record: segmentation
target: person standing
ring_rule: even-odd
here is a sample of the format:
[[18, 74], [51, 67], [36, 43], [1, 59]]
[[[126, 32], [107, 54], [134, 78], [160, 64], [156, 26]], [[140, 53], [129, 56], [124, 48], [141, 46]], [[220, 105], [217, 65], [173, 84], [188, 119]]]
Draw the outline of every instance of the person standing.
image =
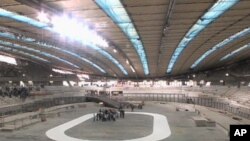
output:
[[134, 110], [134, 106], [135, 105], [131, 104], [131, 112], [135, 111]]

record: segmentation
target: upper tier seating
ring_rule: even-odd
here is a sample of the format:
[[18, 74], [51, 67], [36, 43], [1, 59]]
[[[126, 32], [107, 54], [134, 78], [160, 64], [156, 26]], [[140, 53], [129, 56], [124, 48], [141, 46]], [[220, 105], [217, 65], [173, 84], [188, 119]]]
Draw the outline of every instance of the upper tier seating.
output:
[[[194, 87], [186, 86], [179, 87], [175, 86], [169, 86], [165, 87], [119, 87], [107, 88], [106, 91], [123, 91], [124, 94], [149, 93], [183, 94], [187, 96], [192, 96], [196, 97], [200, 96], [213, 97], [219, 98], [221, 100], [228, 101], [232, 101], [236, 103], [237, 104], [244, 105], [248, 107], [250, 107], [250, 87], [244, 86], [243, 86], [239, 88], [235, 87], [221, 86], [199, 87], [198, 86]], [[27, 98], [25, 101], [33, 100], [34, 99], [41, 98], [49, 96], [57, 97], [68, 96], [82, 96], [87, 94], [86, 90], [91, 90], [102, 91], [106, 89], [102, 87], [91, 86], [77, 87], [54, 86], [53, 86], [46, 86], [37, 91], [35, 89], [30, 92], [32, 97]], [[12, 96], [12, 98], [5, 96], [4, 98], [0, 96], [0, 106], [3, 105], [14, 104], [22, 102], [19, 97]]]

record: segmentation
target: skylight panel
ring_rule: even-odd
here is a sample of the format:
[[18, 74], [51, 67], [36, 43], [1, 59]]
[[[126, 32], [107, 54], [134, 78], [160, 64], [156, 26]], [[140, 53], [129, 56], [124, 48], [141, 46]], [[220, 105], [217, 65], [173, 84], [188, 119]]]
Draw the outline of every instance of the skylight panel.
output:
[[131, 42], [137, 53], [138, 54], [143, 67], [144, 73], [146, 75], [150, 74], [149, 73], [149, 69], [146, 54], [144, 50], [144, 47], [137, 32], [133, 23], [125, 9], [120, 1], [121, 0], [114, 0], [110, 1], [106, 0], [95, 0], [98, 5], [103, 9], [103, 11], [107, 13], [111, 18], [125, 34]]
[[76, 68], [80, 68], [78, 66], [68, 61], [53, 55], [45, 52], [42, 52], [42, 51], [31, 48], [24, 46], [18, 45], [20, 44], [12, 43], [0, 40], [0, 44], [6, 46], [18, 49], [22, 49], [34, 52], [41, 55], [46, 56], [50, 58], [52, 58], [59, 61], [64, 62], [64, 63], [74, 67]]
[[[96, 32], [89, 28], [89, 26], [80, 22], [73, 18], [71, 18], [67, 15], [55, 16], [51, 17], [51, 21], [48, 21], [49, 17], [45, 14], [47, 13], [42, 12], [38, 14], [38, 18], [42, 21], [38, 21], [34, 19], [12, 12], [8, 11], [4, 9], [0, 8], [0, 17], [10, 18], [10, 19], [25, 23], [38, 28], [43, 29], [60, 34], [67, 37], [71, 39], [75, 39], [90, 48], [95, 49], [101, 50], [102, 51], [97, 51], [100, 53], [113, 63], [122, 71], [124, 75], [128, 75], [128, 74], [124, 67], [110, 54], [106, 51], [100, 48], [99, 46], [106, 47], [108, 47], [108, 42], [103, 38], [96, 33]], [[104, 72], [103, 68], [100, 71]], [[96, 66], [98, 65], [94, 65], [92, 66]], [[95, 46], [94, 48], [92, 47]], [[98, 69], [100, 68], [99, 66]]]
[[247, 44], [231, 52], [220, 59], [220, 61], [223, 61], [231, 58], [244, 51], [247, 49], [250, 49], [250, 43]]
[[30, 54], [29, 54], [25, 52], [10, 48], [6, 47], [0, 46], [0, 50], [11, 52], [12, 52], [24, 55], [25, 56], [27, 56], [37, 60], [45, 62], [49, 62], [49, 61], [43, 58]]
[[173, 54], [171, 58], [170, 62], [167, 68], [167, 73], [171, 73], [176, 62], [183, 51], [193, 39], [195, 39], [197, 35], [201, 32], [220, 16], [230, 8], [236, 4], [239, 0], [217, 0], [217, 2], [199, 19], [197, 21], [189, 30], [181, 41], [178, 45]]
[[[23, 38], [18, 38], [18, 40], [20, 40], [26, 43], [29, 43], [34, 45], [38, 45], [39, 47], [50, 48], [54, 49], [58, 51], [63, 52], [70, 55], [75, 57], [90, 64], [91, 65], [96, 68], [103, 73], [106, 73], [106, 71], [99, 66], [94, 63], [91, 61], [87, 59], [82, 57], [75, 53], [58, 47], [48, 44], [43, 42], [37, 41], [35, 39], [23, 36], [21, 37]], [[13, 40], [17, 39], [16, 36], [15, 37], [12, 33], [4, 32], [5, 33], [1, 32], [0, 33], [0, 37], [4, 37], [9, 39], [13, 39]]]
[[225, 39], [219, 43], [217, 44], [209, 50], [207, 51], [194, 62], [191, 67], [193, 69], [195, 68], [203, 61], [209, 56], [213, 53], [220, 49], [224, 48], [227, 45], [231, 43], [240, 38], [250, 34], [250, 27], [248, 28], [246, 28], [239, 32], [238, 32], [235, 34]]

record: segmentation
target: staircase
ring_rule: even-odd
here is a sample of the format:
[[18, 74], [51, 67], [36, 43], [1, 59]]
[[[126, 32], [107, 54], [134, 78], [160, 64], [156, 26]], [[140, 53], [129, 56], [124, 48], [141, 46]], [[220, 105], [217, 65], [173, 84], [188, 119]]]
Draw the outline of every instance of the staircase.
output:
[[89, 101], [98, 102], [102, 102], [107, 106], [115, 108], [119, 108], [120, 104], [120, 103], [107, 97], [101, 96], [86, 96], [86, 100]]

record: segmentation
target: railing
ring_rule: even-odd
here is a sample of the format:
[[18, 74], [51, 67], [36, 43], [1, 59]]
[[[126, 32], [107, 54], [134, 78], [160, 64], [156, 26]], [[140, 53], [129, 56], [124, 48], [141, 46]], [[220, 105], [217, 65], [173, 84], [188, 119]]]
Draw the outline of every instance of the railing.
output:
[[113, 97], [111, 98], [120, 101], [157, 101], [172, 102], [185, 103], [197, 105], [214, 108], [229, 112], [231, 113], [247, 119], [250, 119], [250, 109], [248, 108], [236, 106], [227, 102], [220, 102], [218, 99], [209, 97], [191, 97], [187, 96], [184, 94], [124, 94], [123, 96]]
[[149, 93], [151, 94], [124, 94], [123, 96], [123, 100], [127, 100], [125, 101], [131, 100], [133, 100], [137, 101], [135, 100], [150, 101], [163, 101], [174, 102], [185, 103], [186, 99], [186, 98], [185, 94], [153, 94]]
[[42, 121], [46, 121], [47, 118], [53, 118], [58, 117], [63, 113], [75, 112], [78, 108], [82, 108], [86, 107], [86, 104], [82, 103], [73, 103], [75, 104], [70, 104], [55, 106], [50, 108], [44, 109], [40, 109], [39, 111], [24, 113], [11, 116], [6, 115], [4, 116], [0, 116], [0, 129], [3, 131], [11, 131], [25, 127]]
[[105, 102], [103, 103], [111, 107], [115, 108], [119, 108], [120, 104], [119, 102], [109, 98], [108, 96], [100, 96], [88, 95], [87, 97], [86, 95], [86, 100], [88, 101], [101, 102]]
[[109, 97], [91, 96], [68, 96], [66, 97], [48, 97], [41, 99], [32, 101], [25, 103], [8, 106], [7, 106], [0, 108], [0, 116], [9, 115], [15, 115], [20, 113], [31, 112], [39, 110], [41, 108], [47, 108], [55, 106], [68, 104], [79, 103], [89, 101], [99, 102], [101, 101], [105, 103], [107, 105], [116, 108], [120, 107], [119, 106], [119, 102], [109, 99]]
[[[227, 102], [221, 102], [219, 99], [207, 97], [191, 97], [187, 96], [184, 94], [124, 94], [123, 96], [111, 97], [113, 99], [117, 101], [118, 102], [114, 102], [114, 101], [109, 99], [109, 97], [87, 96], [89, 98], [95, 99], [99, 101], [103, 101], [109, 104], [114, 107], [117, 107], [119, 104], [119, 102], [128, 101], [157, 101], [172, 102], [185, 103], [204, 106], [218, 109], [229, 112], [244, 118], [250, 119], [250, 109], [248, 108], [236, 106]], [[47, 98], [36, 101], [35, 101], [28, 103], [11, 106], [8, 107], [0, 108], [0, 116], [7, 115], [13, 115], [19, 113], [29, 112], [38, 110], [40, 108], [47, 108], [59, 105], [70, 104], [75, 103], [79, 103], [88, 101], [85, 96], [75, 96], [73, 97], [59, 97]]]
[[16, 115], [14, 114], [29, 112], [36, 111], [41, 108], [47, 108], [60, 105], [76, 103], [86, 102], [86, 98], [83, 96], [76, 96], [72, 97], [56, 97], [46, 98], [38, 100], [36, 100], [29, 102], [21, 104], [11, 105], [12, 106], [7, 106], [0, 108], [0, 116], [9, 115]]
[[39, 122], [40, 120], [38, 113], [33, 113], [35, 114], [24, 116], [25, 117], [16, 118], [12, 120], [6, 121], [8, 118], [7, 116], [0, 116], [1, 121], [0, 126], [2, 128], [1, 130], [11, 131], [14, 130], [27, 126], [31, 124], [33, 124]]

